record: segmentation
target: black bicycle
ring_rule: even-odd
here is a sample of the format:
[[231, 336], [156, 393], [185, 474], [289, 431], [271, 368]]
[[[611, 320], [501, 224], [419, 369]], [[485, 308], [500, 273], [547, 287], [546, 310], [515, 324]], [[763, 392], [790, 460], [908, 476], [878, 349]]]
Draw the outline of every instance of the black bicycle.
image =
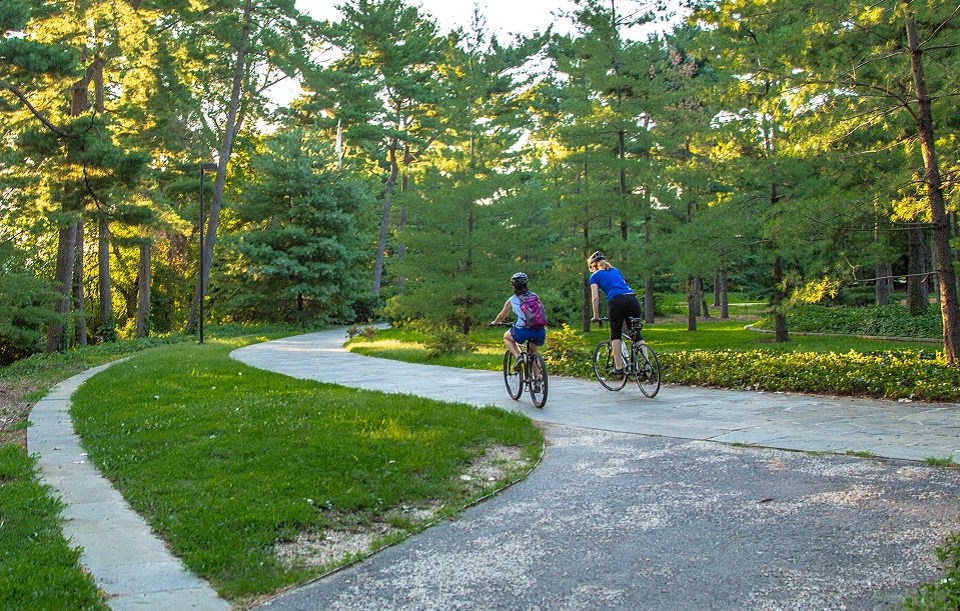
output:
[[[503, 360], [503, 375], [506, 388], [509, 395], [513, 400], [518, 400], [523, 393], [525, 385], [529, 392], [530, 396], [535, 407], [542, 409], [546, 402], [548, 389], [548, 377], [546, 364], [542, 356], [537, 352], [531, 351], [531, 345], [529, 341], [522, 345], [519, 367], [513, 353], [506, 349]], [[501, 323], [493, 326], [501, 326], [510, 327], [511, 323]]]
[[[624, 368], [622, 373], [617, 372], [611, 340], [600, 342], [595, 349], [593, 361], [594, 372], [601, 384], [608, 390], [619, 391], [626, 385], [628, 378], [635, 380], [644, 396], [652, 398], [658, 393], [661, 383], [659, 362], [654, 351], [642, 338], [641, 331], [643, 322], [642, 318], [628, 317], [625, 322], [627, 328], [621, 338], [621, 352]], [[601, 321], [609, 320], [604, 317]]]

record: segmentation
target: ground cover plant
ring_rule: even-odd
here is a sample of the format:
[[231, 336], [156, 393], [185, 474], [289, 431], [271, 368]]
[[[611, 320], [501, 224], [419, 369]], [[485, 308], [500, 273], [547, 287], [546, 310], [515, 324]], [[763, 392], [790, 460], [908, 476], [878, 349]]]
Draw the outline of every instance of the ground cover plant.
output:
[[521, 448], [528, 469], [542, 451], [542, 433], [528, 418], [494, 408], [481, 409], [406, 396], [388, 395], [293, 379], [249, 367], [229, 358], [227, 353], [245, 341], [166, 346], [116, 365], [86, 382], [74, 396], [73, 417], [89, 456], [191, 569], [208, 580], [225, 596], [239, 603], [305, 580], [330, 567], [285, 559], [279, 550], [312, 535], [315, 541], [328, 533], [370, 529], [384, 534], [378, 544], [423, 527], [414, 517], [419, 510], [456, 511], [473, 498], [520, 474], [514, 471], [480, 488], [460, 477], [466, 467], [480, 459], [488, 448]]

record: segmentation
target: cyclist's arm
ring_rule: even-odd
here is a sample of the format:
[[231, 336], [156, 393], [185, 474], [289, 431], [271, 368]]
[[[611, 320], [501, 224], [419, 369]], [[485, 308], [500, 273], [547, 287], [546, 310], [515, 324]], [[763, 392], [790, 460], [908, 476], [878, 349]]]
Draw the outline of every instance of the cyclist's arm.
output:
[[591, 300], [593, 315], [593, 320], [599, 320], [599, 288], [597, 284], [590, 284], [591, 292]]
[[502, 323], [506, 317], [512, 310], [510, 299], [507, 299], [502, 310], [492, 322], [494, 325]]

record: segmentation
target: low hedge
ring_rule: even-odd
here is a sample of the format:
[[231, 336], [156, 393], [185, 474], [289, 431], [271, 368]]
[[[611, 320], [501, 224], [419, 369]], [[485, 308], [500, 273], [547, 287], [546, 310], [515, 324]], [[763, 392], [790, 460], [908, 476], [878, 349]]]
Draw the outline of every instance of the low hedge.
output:
[[[801, 305], [791, 308], [787, 313], [788, 331], [875, 336], [887, 336], [921, 338], [942, 338], [942, 317], [938, 307], [933, 306], [927, 313], [917, 316], [911, 316], [906, 306], [897, 304], [885, 306], [857, 307], [842, 306], [830, 307], [818, 305]], [[773, 319], [769, 317], [759, 321], [753, 327], [763, 329], [773, 329]]]
[[940, 353], [917, 351], [892, 351], [865, 353], [851, 351], [845, 354], [804, 352], [774, 353], [761, 350], [739, 351], [714, 351], [693, 350], [672, 352], [659, 355], [664, 382], [751, 390], [788, 391], [821, 394], [882, 397], [891, 399], [912, 398], [920, 400], [953, 402], [960, 401], [960, 369], [948, 367]]

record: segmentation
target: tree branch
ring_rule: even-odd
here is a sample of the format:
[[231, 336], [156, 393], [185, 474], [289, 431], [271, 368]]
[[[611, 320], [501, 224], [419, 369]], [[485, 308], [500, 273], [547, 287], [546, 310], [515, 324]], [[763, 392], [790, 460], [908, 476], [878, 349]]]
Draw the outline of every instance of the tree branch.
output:
[[29, 110], [44, 126], [57, 135], [67, 138], [75, 138], [76, 136], [56, 126], [31, 104], [25, 94], [16, 87], [8, 83], [0, 82], [0, 87], [11, 91]]

